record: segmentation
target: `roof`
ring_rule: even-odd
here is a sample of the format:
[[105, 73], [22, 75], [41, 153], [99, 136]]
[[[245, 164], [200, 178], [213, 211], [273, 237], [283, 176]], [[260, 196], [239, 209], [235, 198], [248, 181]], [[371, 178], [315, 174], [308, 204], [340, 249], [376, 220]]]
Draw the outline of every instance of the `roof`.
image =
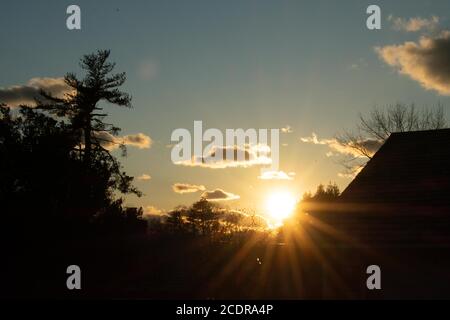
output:
[[450, 206], [450, 129], [440, 129], [436, 130], [393, 133], [362, 170], [342, 193], [340, 199], [345, 202], [372, 204], [390, 204], [414, 206]]

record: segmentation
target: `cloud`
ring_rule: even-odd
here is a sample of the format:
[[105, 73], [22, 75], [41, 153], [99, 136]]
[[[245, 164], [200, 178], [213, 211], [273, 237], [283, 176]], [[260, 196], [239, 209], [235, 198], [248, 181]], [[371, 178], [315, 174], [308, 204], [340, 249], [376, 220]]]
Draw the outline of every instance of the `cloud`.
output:
[[35, 98], [44, 99], [40, 94], [40, 89], [50, 93], [55, 96], [61, 98], [66, 94], [71, 92], [71, 89], [65, 83], [63, 78], [57, 78], [43, 77], [41, 78], [32, 78], [24, 85], [16, 85], [5, 88], [0, 88], [0, 103], [4, 103], [10, 106], [15, 107], [21, 105], [35, 106]]
[[[175, 162], [176, 165], [180, 165], [196, 167], [196, 166], [200, 167], [216, 169], [221, 169], [235, 167], [248, 167], [260, 165], [269, 165], [272, 163], [272, 159], [268, 156], [270, 152], [270, 147], [266, 145], [245, 145], [244, 147], [236, 146], [217, 146], [212, 149], [206, 157], [193, 157], [191, 160]], [[222, 159], [218, 160], [214, 159], [217, 153], [222, 154]], [[227, 158], [227, 152], [231, 152], [233, 155], [232, 159]], [[238, 159], [238, 154], [243, 154], [242, 159]]]
[[[338, 140], [334, 138], [328, 139], [319, 139], [315, 133], [312, 133], [311, 137], [304, 137], [300, 138], [301, 142], [310, 143], [318, 145], [325, 145], [334, 151], [340, 154], [351, 155], [351, 156], [363, 158], [364, 156], [354, 148], [350, 146], [341, 144]], [[363, 147], [370, 155], [374, 154], [379, 148], [382, 144], [382, 142], [375, 139], [368, 138], [358, 141], [358, 145]], [[328, 157], [335, 155], [333, 152], [326, 152]]]
[[265, 180], [293, 180], [293, 178], [295, 175], [295, 173], [293, 172], [289, 172], [288, 174], [283, 171], [264, 171], [259, 177], [258, 175], [258, 179]]
[[434, 30], [438, 27], [439, 23], [439, 17], [433, 16], [428, 19], [427, 18], [415, 17], [407, 19], [399, 17], [395, 17], [391, 14], [388, 18], [388, 21], [392, 22], [392, 25], [395, 30], [400, 31], [413, 32], [417, 32], [423, 30], [430, 30], [430, 31]]
[[138, 134], [127, 135], [122, 137], [123, 138], [118, 137], [123, 141], [123, 144], [132, 146], [136, 147], [140, 149], [146, 149], [150, 148], [152, 143], [153, 143], [152, 139], [148, 136], [142, 133], [138, 133]]
[[205, 190], [205, 186], [201, 185], [197, 185], [184, 183], [175, 183], [174, 185], [173, 183], [172, 190], [175, 192], [180, 194], [189, 193], [194, 193], [199, 191], [203, 191]]
[[209, 201], [223, 201], [236, 200], [240, 198], [240, 196], [234, 194], [223, 190], [218, 188], [212, 191], [206, 191], [202, 193], [201, 197]]
[[284, 133], [292, 133], [293, 131], [292, 127], [288, 125], [284, 126], [286, 127], [281, 128], [281, 132]]
[[111, 151], [118, 149], [120, 145], [132, 146], [141, 149], [146, 149], [150, 148], [153, 142], [150, 137], [142, 133], [135, 134], [122, 136], [115, 136], [108, 132], [103, 131], [101, 132], [96, 132], [95, 136], [103, 147], [108, 150]]
[[146, 216], [160, 216], [165, 215], [165, 211], [162, 210], [154, 206], [150, 205], [149, 205], [144, 208], [144, 212], [143, 215]]
[[146, 181], [151, 180], [151, 176], [147, 174], [143, 174], [140, 176], [136, 178], [139, 180]]
[[423, 35], [417, 43], [409, 41], [399, 45], [390, 45], [382, 47], [376, 47], [375, 49], [381, 59], [400, 73], [408, 76], [412, 79], [418, 82], [425, 88], [429, 90], [436, 90], [439, 94], [450, 96], [450, 31], [442, 31], [439, 35], [432, 37]]
[[360, 173], [364, 166], [358, 165], [356, 165], [348, 170], [347, 172], [340, 172], [336, 175], [338, 175], [338, 177], [343, 178], [353, 179]]

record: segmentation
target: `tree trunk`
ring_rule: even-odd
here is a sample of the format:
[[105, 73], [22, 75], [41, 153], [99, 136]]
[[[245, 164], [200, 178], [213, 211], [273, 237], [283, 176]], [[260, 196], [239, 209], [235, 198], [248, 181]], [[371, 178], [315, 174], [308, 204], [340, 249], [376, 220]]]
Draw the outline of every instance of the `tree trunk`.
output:
[[85, 149], [84, 158], [84, 163], [87, 168], [89, 168], [91, 163], [91, 152], [92, 148], [91, 135], [92, 130], [91, 129], [91, 118], [90, 113], [87, 117], [84, 130]]

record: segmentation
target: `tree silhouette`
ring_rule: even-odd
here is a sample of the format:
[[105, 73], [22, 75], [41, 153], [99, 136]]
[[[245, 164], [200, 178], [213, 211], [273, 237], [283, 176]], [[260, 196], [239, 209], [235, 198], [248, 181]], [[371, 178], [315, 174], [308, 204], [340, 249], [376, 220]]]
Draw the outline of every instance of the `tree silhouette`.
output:
[[332, 202], [336, 200], [339, 196], [340, 192], [339, 188], [336, 183], [333, 183], [329, 182], [328, 185], [324, 186], [323, 184], [319, 184], [314, 194], [314, 195], [309, 192], [304, 193], [302, 200], [303, 203], [321, 203]]
[[81, 60], [80, 65], [86, 74], [81, 80], [73, 73], [68, 73], [65, 77], [65, 83], [71, 90], [62, 98], [56, 97], [47, 92], [41, 92], [43, 99], [38, 100], [38, 109], [44, 110], [61, 118], [69, 120], [73, 133], [78, 137], [80, 144], [77, 150], [88, 173], [99, 158], [109, 162], [109, 168], [112, 173], [112, 178], [116, 180], [114, 184], [122, 193], [142, 194], [130, 184], [133, 179], [122, 172], [119, 162], [112, 156], [106, 146], [116, 144], [126, 155], [126, 146], [115, 138], [121, 130], [112, 124], [104, 122], [104, 118], [108, 115], [104, 111], [101, 103], [106, 102], [131, 109], [131, 97], [118, 89], [127, 80], [124, 72], [111, 75], [116, 63], [107, 62], [110, 55], [110, 50], [100, 50], [95, 53], [85, 55]]
[[[258, 230], [263, 230], [267, 226], [264, 219], [254, 214], [249, 214], [218, 205], [203, 198], [202, 198], [188, 207], [184, 206], [179, 206], [168, 212], [167, 217], [160, 219], [165, 227], [163, 231], [176, 235], [189, 234], [195, 237], [205, 237], [211, 240], [218, 240], [225, 241], [238, 234]], [[154, 229], [151, 225], [149, 229]]]
[[389, 105], [383, 108], [375, 108], [366, 116], [360, 114], [356, 132], [350, 131], [346, 131], [336, 137], [337, 142], [345, 149], [349, 150], [352, 155], [345, 156], [340, 163], [347, 168], [350, 173], [354, 173], [360, 170], [390, 135], [391, 133], [424, 130], [436, 130], [448, 127], [443, 108], [440, 104], [433, 108], [423, 108], [419, 109], [413, 104], [407, 105], [398, 103], [394, 105]]
[[184, 232], [185, 218], [187, 214], [188, 209], [183, 206], [179, 206], [173, 210], [169, 212], [169, 215], [166, 221], [166, 223], [169, 227], [170, 231], [172, 231], [179, 234], [179, 233]]
[[84, 143], [84, 161], [86, 165], [90, 165], [92, 149], [101, 141], [100, 134], [106, 132], [116, 135], [121, 130], [111, 124], [103, 122], [103, 118], [108, 114], [102, 113], [103, 109], [99, 103], [105, 101], [120, 106], [131, 108], [131, 97], [126, 93], [119, 90], [126, 80], [126, 75], [124, 72], [115, 74], [110, 74], [115, 67], [115, 63], [107, 62], [110, 55], [110, 50], [100, 50], [95, 53], [85, 55], [81, 60], [80, 67], [87, 72], [83, 79], [78, 79], [74, 73], [68, 73], [65, 77], [65, 82], [68, 87], [72, 89], [70, 93], [66, 94], [65, 98], [57, 98], [46, 92], [42, 92], [42, 95], [54, 104], [45, 104], [41, 103], [38, 108], [48, 110], [61, 117], [68, 117], [71, 121], [74, 130], [82, 129]]
[[[115, 200], [115, 192], [141, 194], [132, 184], [133, 178], [122, 171], [121, 164], [108, 150], [107, 145], [116, 142], [111, 138], [117, 135], [120, 129], [103, 121], [106, 114], [102, 110], [101, 102], [107, 102], [121, 106], [130, 107], [131, 97], [118, 89], [125, 81], [125, 73], [111, 74], [115, 64], [108, 62], [110, 51], [105, 50], [84, 56], [81, 60], [81, 66], [87, 73], [80, 81], [72, 72], [66, 75], [65, 82], [72, 90], [63, 98], [57, 98], [44, 91], [35, 108], [23, 106], [13, 111], [5, 105], [0, 105], [0, 178], [2, 182], [0, 198], [5, 200], [4, 206], [9, 216], [19, 224], [27, 217], [43, 228], [51, 228], [65, 221], [72, 225], [74, 230], [106, 215], [111, 214], [110, 220], [118, 224], [141, 223], [142, 210], [123, 207], [122, 201]], [[116, 214], [122, 215], [120, 219], [113, 219]], [[125, 146], [119, 142], [121, 148], [125, 153]]]
[[216, 207], [210, 202], [203, 198], [193, 204], [188, 212], [187, 220], [192, 226], [194, 234], [199, 232], [203, 235], [208, 235], [212, 233], [217, 227], [217, 221], [219, 217], [216, 211]]

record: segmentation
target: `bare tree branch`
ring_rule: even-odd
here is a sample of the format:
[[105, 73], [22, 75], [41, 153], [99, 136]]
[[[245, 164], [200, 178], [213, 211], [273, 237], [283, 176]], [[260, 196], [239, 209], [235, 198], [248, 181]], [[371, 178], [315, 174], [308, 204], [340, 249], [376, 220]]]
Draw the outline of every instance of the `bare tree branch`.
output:
[[357, 133], [346, 131], [336, 137], [337, 142], [344, 148], [350, 150], [354, 150], [343, 157], [340, 162], [350, 172], [358, 170], [367, 162], [390, 135], [395, 132], [401, 132], [425, 130], [436, 130], [444, 128], [448, 126], [443, 107], [440, 103], [433, 108], [422, 107], [419, 111], [414, 104], [406, 105], [399, 102], [394, 105], [389, 105], [383, 108], [375, 108], [370, 112], [368, 116], [359, 115], [359, 122], [357, 126]]

